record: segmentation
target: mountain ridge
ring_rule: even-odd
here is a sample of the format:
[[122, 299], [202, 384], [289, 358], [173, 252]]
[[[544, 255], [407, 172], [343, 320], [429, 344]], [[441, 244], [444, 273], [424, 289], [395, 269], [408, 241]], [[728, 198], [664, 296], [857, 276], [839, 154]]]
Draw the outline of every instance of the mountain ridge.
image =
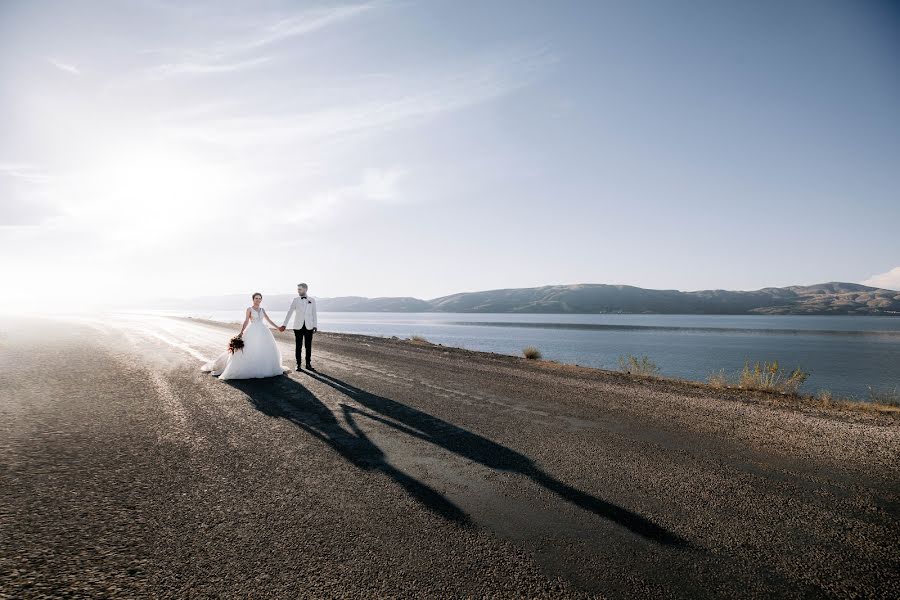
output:
[[[720, 289], [691, 291], [646, 289], [634, 286], [610, 284], [583, 284], [551, 285], [528, 288], [510, 288], [458, 293], [427, 300], [410, 297], [374, 297], [348, 296], [319, 299], [319, 310], [338, 312], [409, 312], [610, 314], [732, 314], [881, 315], [900, 315], [900, 292], [853, 283], [828, 282], [805, 286], [770, 287], [748, 291], [736, 291]], [[207, 310], [239, 310], [249, 303], [248, 296], [241, 294], [164, 302], [164, 308], [193, 308]], [[290, 294], [266, 295], [267, 306], [287, 305], [294, 296]]]

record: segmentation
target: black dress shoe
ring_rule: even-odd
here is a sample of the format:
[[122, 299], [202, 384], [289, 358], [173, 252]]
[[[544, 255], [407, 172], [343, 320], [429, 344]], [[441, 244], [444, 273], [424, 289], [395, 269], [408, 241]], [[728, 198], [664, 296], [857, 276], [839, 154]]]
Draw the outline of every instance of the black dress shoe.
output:
[[310, 371], [316, 371], [316, 370], [310, 363], [306, 364], [305, 368]]

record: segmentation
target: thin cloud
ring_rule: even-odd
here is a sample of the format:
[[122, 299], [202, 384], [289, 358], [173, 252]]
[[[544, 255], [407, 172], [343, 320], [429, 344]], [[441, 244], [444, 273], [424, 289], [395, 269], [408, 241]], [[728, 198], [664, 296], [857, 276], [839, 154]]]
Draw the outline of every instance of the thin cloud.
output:
[[260, 57], [252, 59], [228, 63], [215, 63], [185, 62], [179, 63], [158, 65], [148, 70], [148, 74], [152, 77], [156, 77], [163, 78], [182, 74], [186, 75], [197, 74], [213, 74], [226, 73], [250, 69], [271, 61], [273, 57]]
[[145, 52], [154, 54], [167, 53], [177, 56], [178, 60], [149, 68], [148, 73], [155, 78], [183, 74], [199, 74], [222, 73], [249, 69], [269, 62], [271, 56], [242, 59], [237, 58], [282, 41], [316, 32], [366, 13], [375, 7], [375, 3], [369, 3], [312, 9], [276, 20], [267, 25], [248, 29], [225, 40], [220, 40], [206, 47], [156, 49]]
[[241, 42], [226, 44], [219, 52], [234, 53], [252, 50], [277, 42], [294, 37], [309, 34], [365, 13], [374, 8], [374, 3], [331, 7], [323, 9], [315, 9], [280, 20], [258, 31], [256, 35]]
[[346, 205], [356, 205], [374, 203], [390, 203], [395, 202], [402, 197], [399, 182], [409, 174], [407, 168], [394, 167], [390, 168], [369, 168], [364, 170], [358, 183], [338, 186], [317, 193], [294, 204], [292, 212], [285, 221], [285, 226], [309, 228], [315, 228], [342, 215]]
[[74, 65], [57, 60], [53, 58], [48, 58], [47, 61], [52, 65], [58, 69], [67, 73], [75, 75], [81, 75], [81, 70]]
[[203, 121], [192, 120], [184, 125], [174, 124], [167, 130], [173, 137], [233, 147], [250, 147], [259, 145], [288, 144], [304, 141], [323, 139], [333, 141], [338, 137], [368, 132], [386, 130], [419, 120], [432, 118], [499, 98], [531, 83], [547, 64], [553, 61], [553, 57], [544, 51], [522, 53], [518, 56], [487, 62], [459, 73], [422, 86], [425, 91], [414, 91], [392, 98], [338, 107], [307, 111], [303, 113], [247, 115]]
[[386, 169], [376, 169], [372, 168], [364, 170], [363, 179], [360, 188], [363, 196], [372, 200], [384, 202], [389, 202], [396, 201], [399, 197], [398, 183], [407, 175], [407, 170], [403, 168], [395, 168]]
[[51, 177], [41, 169], [27, 163], [0, 162], [0, 197], [8, 201], [0, 203], [0, 227], [6, 236], [10, 230], [18, 228], [32, 228], [44, 224], [57, 213], [53, 206], [49, 193]]
[[892, 290], [900, 290], [900, 265], [884, 273], [874, 275], [868, 279], [862, 282], [865, 285]]
[[42, 183], [50, 180], [51, 176], [42, 170], [32, 165], [23, 163], [0, 163], [0, 175], [3, 175], [14, 178], [34, 183]]

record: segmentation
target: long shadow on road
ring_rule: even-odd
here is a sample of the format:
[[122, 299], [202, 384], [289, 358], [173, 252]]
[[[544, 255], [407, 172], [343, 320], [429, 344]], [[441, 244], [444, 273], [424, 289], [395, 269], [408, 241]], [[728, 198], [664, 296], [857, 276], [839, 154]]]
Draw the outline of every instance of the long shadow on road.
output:
[[384, 452], [357, 426], [357, 417], [369, 418], [410, 436], [433, 444], [491, 469], [520, 474], [571, 503], [615, 523], [644, 538], [666, 546], [686, 546], [687, 542], [672, 532], [636, 513], [575, 488], [542, 471], [530, 458], [491, 440], [400, 402], [363, 390], [329, 375], [307, 372], [309, 376], [343, 394], [358, 405], [339, 404], [350, 429], [345, 429], [338, 421], [333, 412], [302, 384], [288, 377], [254, 380], [228, 381], [231, 385], [243, 392], [257, 409], [265, 414], [286, 419], [321, 439], [358, 468], [383, 472], [399, 483], [409, 494], [431, 510], [448, 519], [467, 524], [471, 521], [463, 511], [434, 489], [388, 464]]
[[286, 376], [252, 380], [230, 380], [226, 382], [244, 393], [255, 408], [266, 415], [287, 420], [323, 441], [354, 466], [363, 470], [379, 471], [389, 476], [404, 488], [410, 495], [429, 509], [447, 519], [466, 525], [470, 524], [468, 516], [458, 507], [434, 489], [390, 465], [386, 460], [385, 453], [361, 431], [348, 431], [342, 427], [331, 410], [304, 386]]

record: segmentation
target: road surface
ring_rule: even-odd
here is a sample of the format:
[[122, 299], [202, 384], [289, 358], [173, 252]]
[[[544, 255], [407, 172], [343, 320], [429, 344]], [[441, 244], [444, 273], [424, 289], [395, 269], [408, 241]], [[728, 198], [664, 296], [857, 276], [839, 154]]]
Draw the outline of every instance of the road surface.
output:
[[[154, 597], [416, 597], [429, 596], [665, 598], [890, 597], [900, 588], [900, 429], [897, 418], [802, 409], [743, 395], [668, 382], [638, 381], [614, 374], [394, 340], [327, 334], [316, 336], [316, 373], [299, 372], [263, 380], [222, 382], [198, 370], [202, 360], [218, 354], [235, 327], [160, 317], [44, 319], [4, 318], [0, 323], [0, 597], [83, 596]], [[286, 365], [292, 366], [292, 338], [278, 334]]]

